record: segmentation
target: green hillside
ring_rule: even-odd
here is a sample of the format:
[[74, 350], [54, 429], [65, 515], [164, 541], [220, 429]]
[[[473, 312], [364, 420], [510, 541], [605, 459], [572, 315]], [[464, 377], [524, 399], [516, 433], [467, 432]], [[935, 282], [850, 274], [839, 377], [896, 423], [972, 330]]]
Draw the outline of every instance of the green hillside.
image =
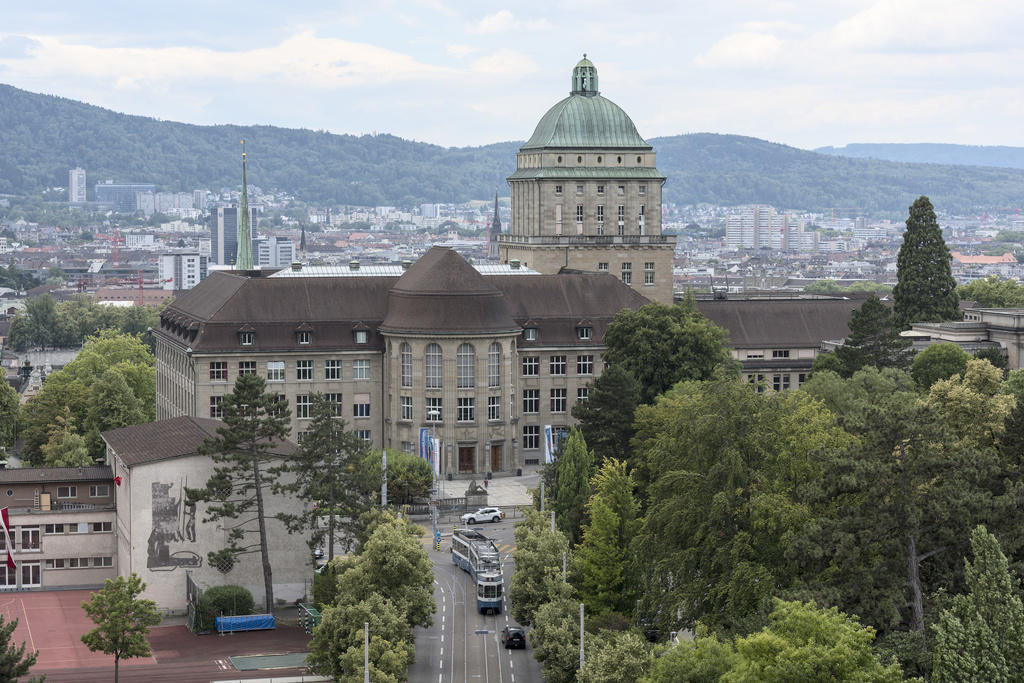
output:
[[[85, 167], [91, 188], [97, 180], [151, 182], [167, 192], [238, 186], [240, 139], [247, 139], [250, 183], [265, 189], [283, 190], [311, 203], [410, 206], [423, 202], [459, 202], [508, 192], [504, 178], [514, 170], [517, 141], [477, 147], [447, 148], [386, 135], [356, 136], [265, 126], [199, 126], [121, 114], [68, 99], [31, 93], [0, 84], [0, 194], [36, 194], [48, 187], [65, 187], [69, 167]], [[971, 212], [1020, 204], [1024, 190], [1024, 170], [906, 163], [830, 156], [738, 135], [693, 134], [650, 139], [658, 154], [658, 166], [668, 177], [664, 195], [666, 202], [723, 204], [766, 203], [782, 208], [820, 210], [832, 207], [863, 208], [869, 212], [902, 214], [917, 195], [928, 194], [940, 211]]]

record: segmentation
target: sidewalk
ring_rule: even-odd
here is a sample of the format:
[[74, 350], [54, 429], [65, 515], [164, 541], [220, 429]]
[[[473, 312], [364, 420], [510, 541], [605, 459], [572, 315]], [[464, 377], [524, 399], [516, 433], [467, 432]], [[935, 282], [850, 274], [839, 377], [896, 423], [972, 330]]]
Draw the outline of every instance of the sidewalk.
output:
[[[522, 476], [512, 476], [502, 477], [488, 481], [487, 492], [488, 496], [487, 506], [503, 507], [524, 506], [531, 505], [533, 501], [529, 489], [539, 487], [539, 468], [532, 468], [524, 471]], [[438, 482], [438, 494], [440, 498], [463, 497], [472, 480], [461, 479], [452, 481], [442, 480]], [[483, 487], [483, 480], [479, 479], [476, 483]]]

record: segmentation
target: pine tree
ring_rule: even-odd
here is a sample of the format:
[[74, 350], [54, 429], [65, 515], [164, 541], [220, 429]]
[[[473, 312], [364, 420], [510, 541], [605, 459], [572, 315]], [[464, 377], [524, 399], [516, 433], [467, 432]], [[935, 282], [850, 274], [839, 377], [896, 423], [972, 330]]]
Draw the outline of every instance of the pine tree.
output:
[[910, 349], [911, 341], [900, 336], [895, 326], [892, 311], [875, 295], [871, 295], [853, 314], [849, 323], [850, 335], [841, 346], [836, 349], [835, 354], [841, 364], [843, 376], [849, 377], [862, 367], [871, 366], [881, 369], [887, 367], [904, 368], [909, 365], [911, 356]]
[[[21, 677], [27, 675], [31, 667], [36, 663], [38, 652], [25, 655], [26, 645], [23, 641], [20, 647], [16, 646], [11, 642], [11, 638], [18, 624], [17, 618], [7, 622], [4, 616], [0, 613], [0, 681], [16, 681]], [[32, 678], [28, 683], [36, 683], [46, 678]]]
[[913, 322], [957, 320], [962, 317], [959, 307], [959, 297], [951, 270], [951, 255], [944, 241], [932, 204], [926, 196], [921, 196], [910, 206], [902, 245], [897, 257], [897, 283], [893, 291], [895, 320], [899, 329], [908, 329]]
[[967, 593], [954, 596], [952, 606], [944, 611], [936, 628], [933, 677], [936, 682], [1006, 681], [1016, 679], [1024, 669], [1024, 610], [1017, 580], [1010, 571], [1008, 562], [996, 538], [980, 525], [972, 531], [971, 543], [974, 561], [965, 563], [964, 575]]
[[[290, 423], [290, 412], [285, 401], [273, 393], [267, 393], [265, 380], [259, 375], [239, 375], [233, 390], [223, 398], [223, 426], [218, 428], [216, 439], [206, 439], [199, 452], [211, 456], [215, 465], [213, 474], [202, 489], [187, 489], [188, 503], [208, 502], [206, 522], [221, 521], [227, 532], [227, 547], [209, 554], [210, 564], [228, 572], [240, 554], [260, 552], [265, 588], [265, 604], [268, 612], [272, 612], [274, 605], [273, 584], [267, 539], [267, 517], [264, 498], [277, 484], [282, 470], [280, 460], [270, 451], [287, 437]], [[254, 519], [259, 527], [254, 530], [250, 524]], [[247, 540], [253, 533], [258, 535], [255, 541]]]
[[[296, 493], [300, 499], [318, 503], [307, 514], [283, 516], [290, 531], [312, 530], [311, 547], [318, 547], [326, 540], [328, 562], [335, 556], [335, 544], [338, 528], [344, 531], [345, 551], [350, 550], [352, 541], [361, 535], [363, 515], [370, 509], [370, 499], [359, 485], [360, 464], [370, 451], [368, 443], [346, 428], [346, 422], [340, 418], [338, 403], [327, 399], [322, 393], [312, 396], [310, 421], [304, 438], [294, 458], [288, 465], [288, 470], [296, 474], [296, 481], [285, 489]], [[327, 529], [320, 528], [319, 523], [326, 516]]]

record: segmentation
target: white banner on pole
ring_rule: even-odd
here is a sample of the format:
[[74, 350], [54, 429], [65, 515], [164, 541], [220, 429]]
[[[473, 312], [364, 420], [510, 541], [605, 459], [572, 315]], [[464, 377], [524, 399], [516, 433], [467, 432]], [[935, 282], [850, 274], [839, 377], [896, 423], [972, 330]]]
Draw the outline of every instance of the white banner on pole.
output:
[[544, 425], [544, 447], [545, 463], [552, 463], [554, 460], [554, 450], [552, 425]]

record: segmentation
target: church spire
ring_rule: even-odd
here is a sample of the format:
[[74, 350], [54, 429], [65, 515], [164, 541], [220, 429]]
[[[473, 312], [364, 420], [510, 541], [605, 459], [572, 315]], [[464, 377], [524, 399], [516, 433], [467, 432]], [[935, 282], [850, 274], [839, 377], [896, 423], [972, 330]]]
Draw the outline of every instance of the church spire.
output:
[[246, 168], [246, 154], [244, 150], [244, 140], [242, 140], [242, 185], [238, 211], [237, 225], [238, 229], [238, 238], [236, 262], [236, 270], [253, 270], [252, 251], [252, 235], [247, 193]]
[[488, 258], [493, 259], [499, 259], [498, 236], [501, 232], [501, 224], [499, 210], [497, 189], [496, 187], [495, 192], [494, 211], [491, 225], [489, 229], [488, 238]]

